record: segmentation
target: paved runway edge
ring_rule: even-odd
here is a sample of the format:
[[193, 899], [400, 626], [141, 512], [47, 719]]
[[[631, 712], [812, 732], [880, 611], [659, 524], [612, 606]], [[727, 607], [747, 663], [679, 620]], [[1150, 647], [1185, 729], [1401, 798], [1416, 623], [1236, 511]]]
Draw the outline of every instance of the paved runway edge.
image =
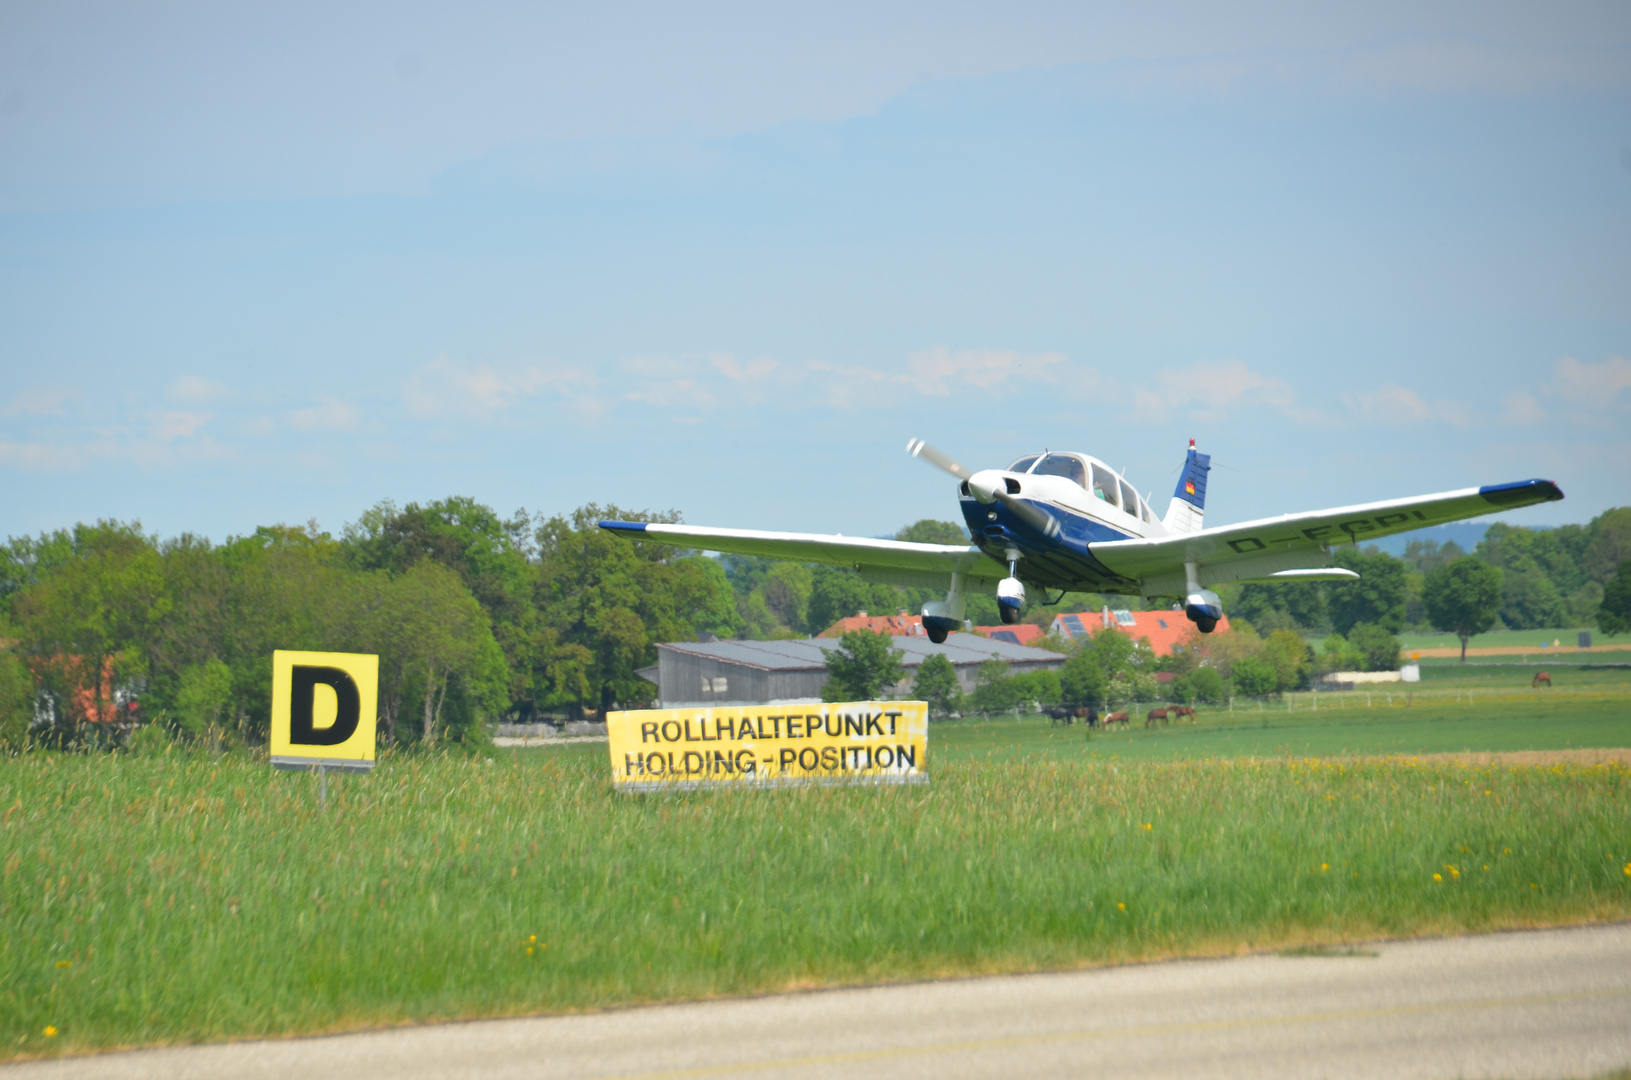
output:
[[1323, 953], [1181, 960], [1059, 972], [831, 989], [748, 998], [637, 1007], [588, 1014], [421, 1025], [339, 1035], [125, 1051], [0, 1066], [5, 1078], [282, 1077], [297, 1070], [306, 1080], [465, 1075], [666, 1080], [720, 1076], [1080, 1076], [1274, 1076], [1334, 1070], [1348, 1076], [1592, 1076], [1631, 1063], [1631, 922], [1464, 937], [1367, 943], [1357, 954]]

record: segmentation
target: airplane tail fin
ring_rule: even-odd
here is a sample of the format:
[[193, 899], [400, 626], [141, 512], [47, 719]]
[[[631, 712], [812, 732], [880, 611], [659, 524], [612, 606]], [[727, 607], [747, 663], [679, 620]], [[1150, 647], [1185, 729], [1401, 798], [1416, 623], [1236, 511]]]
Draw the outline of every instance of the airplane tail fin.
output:
[[1210, 465], [1210, 455], [1198, 453], [1191, 438], [1186, 462], [1163, 522], [1166, 532], [1171, 535], [1195, 533], [1202, 528], [1207, 477]]

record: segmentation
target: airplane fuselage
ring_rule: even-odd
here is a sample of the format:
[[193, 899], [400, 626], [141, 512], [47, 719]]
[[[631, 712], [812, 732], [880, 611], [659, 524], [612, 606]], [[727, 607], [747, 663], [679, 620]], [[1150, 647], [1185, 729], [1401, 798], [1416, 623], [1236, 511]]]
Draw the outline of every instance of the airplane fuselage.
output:
[[[1000, 478], [1009, 494], [1044, 512], [1056, 522], [1058, 531], [1051, 537], [1014, 513], [1000, 501], [981, 502], [966, 480], [960, 487], [960, 508], [974, 543], [995, 561], [1006, 563], [1018, 552], [1018, 575], [1023, 581], [1048, 589], [1137, 594], [1139, 583], [1111, 572], [1089, 552], [1089, 543], [1166, 536], [1162, 523], [1131, 487], [1102, 463], [1084, 455], [1055, 453], [1022, 460], [1006, 470], [988, 470], [975, 479]], [[1057, 473], [1038, 473], [1035, 468], [1056, 462]]]

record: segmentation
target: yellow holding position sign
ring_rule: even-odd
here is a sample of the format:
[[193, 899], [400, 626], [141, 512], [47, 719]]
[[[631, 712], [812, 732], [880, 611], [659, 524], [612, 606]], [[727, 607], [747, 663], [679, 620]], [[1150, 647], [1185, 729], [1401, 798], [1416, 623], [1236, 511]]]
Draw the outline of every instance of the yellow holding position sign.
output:
[[927, 705], [919, 700], [798, 705], [718, 707], [612, 712], [607, 715], [610, 754], [615, 787], [627, 791], [718, 786], [818, 783], [926, 783]]
[[367, 654], [302, 652], [279, 650], [273, 652], [272, 706], [270, 732], [270, 753], [273, 766], [285, 769], [325, 768], [364, 771], [372, 768], [375, 755], [378, 677], [378, 656]]

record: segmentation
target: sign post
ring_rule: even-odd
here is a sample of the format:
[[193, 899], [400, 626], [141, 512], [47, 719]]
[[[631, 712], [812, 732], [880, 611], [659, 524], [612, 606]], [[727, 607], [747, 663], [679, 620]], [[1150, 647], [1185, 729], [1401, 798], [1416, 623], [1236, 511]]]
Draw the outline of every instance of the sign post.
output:
[[627, 792], [743, 786], [785, 786], [815, 784], [926, 784], [927, 704], [919, 700], [818, 704], [689, 708], [608, 712], [608, 740], [615, 789]]
[[378, 656], [370, 654], [325, 653], [276, 650], [273, 655], [272, 706], [270, 732], [270, 756], [274, 768], [285, 770], [318, 770], [321, 804], [326, 804], [327, 772], [331, 770], [366, 772], [374, 766], [376, 735], [378, 678]]

